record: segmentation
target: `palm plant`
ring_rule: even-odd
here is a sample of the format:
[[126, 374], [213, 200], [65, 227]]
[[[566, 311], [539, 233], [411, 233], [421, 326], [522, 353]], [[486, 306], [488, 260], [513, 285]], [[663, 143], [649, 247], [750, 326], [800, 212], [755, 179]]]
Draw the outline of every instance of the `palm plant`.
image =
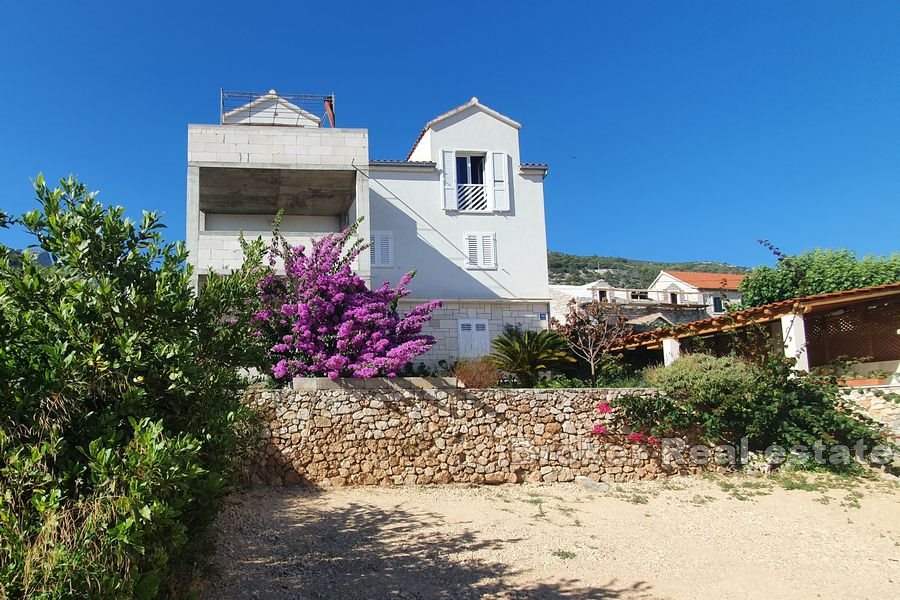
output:
[[575, 362], [567, 352], [567, 341], [553, 330], [531, 331], [507, 325], [503, 333], [492, 341], [493, 352], [490, 357], [495, 366], [499, 369], [515, 375], [522, 386], [531, 387], [536, 383], [540, 371], [548, 370], [566, 363]]

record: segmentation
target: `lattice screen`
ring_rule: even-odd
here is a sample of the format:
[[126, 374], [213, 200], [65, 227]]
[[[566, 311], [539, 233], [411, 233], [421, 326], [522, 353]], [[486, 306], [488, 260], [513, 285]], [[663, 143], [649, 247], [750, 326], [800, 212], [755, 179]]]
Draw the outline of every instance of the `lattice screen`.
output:
[[750, 360], [764, 357], [768, 348], [780, 350], [783, 344], [780, 326], [780, 322], [775, 322], [747, 327], [739, 330], [735, 330], [704, 336], [682, 339], [682, 347], [684, 352], [689, 352], [709, 354], [719, 357], [736, 354]]
[[897, 331], [900, 326], [900, 301], [895, 300], [888, 302], [868, 303], [847, 307], [824, 314], [807, 315], [804, 319], [806, 327], [807, 344], [810, 366], [819, 366], [831, 362], [840, 357], [847, 357], [872, 361], [883, 361], [900, 359], [900, 336]]

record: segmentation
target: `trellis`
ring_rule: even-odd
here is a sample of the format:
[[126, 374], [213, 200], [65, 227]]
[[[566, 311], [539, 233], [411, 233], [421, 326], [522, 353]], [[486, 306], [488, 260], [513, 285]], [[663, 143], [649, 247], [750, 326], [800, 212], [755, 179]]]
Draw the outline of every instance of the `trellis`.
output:
[[848, 306], [826, 313], [819, 313], [804, 316], [810, 366], [818, 366], [830, 363], [841, 358], [848, 358], [868, 361], [884, 361], [900, 359], [900, 303], [896, 300], [863, 303]]

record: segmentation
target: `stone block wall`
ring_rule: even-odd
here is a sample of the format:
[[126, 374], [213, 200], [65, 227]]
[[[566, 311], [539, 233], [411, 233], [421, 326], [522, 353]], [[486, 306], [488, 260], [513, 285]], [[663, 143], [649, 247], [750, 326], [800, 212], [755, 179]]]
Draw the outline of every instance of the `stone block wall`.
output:
[[900, 385], [885, 385], [853, 389], [849, 393], [849, 398], [864, 410], [868, 416], [886, 426], [891, 435], [896, 439], [900, 441], [900, 404], [896, 400], [900, 395]]
[[654, 393], [650, 390], [606, 389], [461, 389], [453, 387], [405, 387], [406, 381], [382, 380], [383, 385], [363, 384], [352, 388], [256, 390], [249, 393], [247, 402], [261, 410], [268, 424], [265, 451], [246, 463], [250, 483], [274, 485], [309, 483], [325, 486], [366, 484], [493, 483], [572, 481], [579, 474], [597, 481], [625, 481], [654, 479], [681, 472], [696, 472], [701, 469], [663, 460], [657, 447], [624, 443], [623, 437], [601, 439], [591, 433], [594, 425], [602, 420], [596, 405], [625, 393]]
[[328, 129], [292, 127], [235, 125], [189, 125], [188, 144], [188, 163], [242, 163], [266, 166], [278, 165], [327, 166], [368, 165], [368, 132], [364, 129]]
[[[488, 321], [488, 331], [491, 340], [501, 334], [506, 325], [520, 326], [524, 329], [533, 330], [547, 329], [549, 325], [549, 303], [537, 303], [515, 302], [499, 300], [493, 301], [486, 300], [482, 302], [463, 302], [445, 301], [442, 307], [434, 312], [432, 318], [421, 331], [436, 338], [436, 344], [431, 350], [414, 361], [416, 365], [423, 363], [430, 368], [438, 368], [440, 361], [451, 363], [459, 358], [458, 320], [463, 319], [483, 319]], [[401, 303], [400, 310], [408, 310], [416, 304], [410, 303]], [[545, 320], [539, 319], [543, 313]]]

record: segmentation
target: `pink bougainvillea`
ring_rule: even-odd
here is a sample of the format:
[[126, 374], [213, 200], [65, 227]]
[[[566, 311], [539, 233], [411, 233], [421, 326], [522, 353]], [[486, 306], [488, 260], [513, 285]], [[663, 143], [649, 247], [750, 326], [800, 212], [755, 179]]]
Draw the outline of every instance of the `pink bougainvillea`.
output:
[[601, 402], [597, 407], [598, 412], [602, 414], [607, 414], [612, 412], [612, 407], [609, 402]]
[[266, 342], [272, 362], [272, 374], [276, 380], [315, 376], [368, 378], [378, 376], [394, 377], [414, 358], [429, 350], [434, 345], [434, 338], [420, 333], [433, 311], [441, 306], [441, 301], [436, 300], [414, 307], [403, 315], [398, 309], [399, 300], [410, 293], [408, 287], [414, 273], [405, 274], [393, 289], [388, 282], [371, 291], [363, 279], [351, 269], [351, 264], [368, 246], [355, 236], [358, 222], [340, 233], [328, 235], [313, 242], [308, 253], [303, 245], [292, 247], [281, 237], [277, 237], [270, 248], [270, 265], [274, 267], [278, 259], [283, 260], [285, 276], [267, 275], [258, 282], [261, 306], [252, 319], [257, 329], [256, 335]]
[[608, 429], [604, 426], [599, 424], [595, 424], [593, 428], [592, 433], [595, 435], [603, 435], [608, 433]]

